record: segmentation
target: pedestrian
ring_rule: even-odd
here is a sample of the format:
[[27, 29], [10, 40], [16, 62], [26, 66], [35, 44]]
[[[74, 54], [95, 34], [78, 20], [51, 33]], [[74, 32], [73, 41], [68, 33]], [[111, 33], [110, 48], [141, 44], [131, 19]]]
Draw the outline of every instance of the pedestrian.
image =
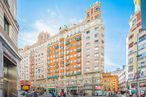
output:
[[64, 92], [63, 95], [63, 97], [66, 97], [66, 92]]
[[38, 97], [37, 93], [38, 92], [34, 91], [34, 97]]
[[61, 90], [60, 95], [60, 97], [64, 96], [63, 95], [63, 92]]
[[56, 95], [56, 91], [54, 91], [54, 97], [58, 96]]
[[136, 93], [134, 93], [132, 97], [138, 97]]
[[118, 97], [122, 97], [120, 90], [118, 93]]
[[52, 90], [51, 95], [52, 93], [52, 97], [54, 97], [54, 92]]
[[57, 93], [57, 97], [60, 97], [60, 93], [58, 91]]

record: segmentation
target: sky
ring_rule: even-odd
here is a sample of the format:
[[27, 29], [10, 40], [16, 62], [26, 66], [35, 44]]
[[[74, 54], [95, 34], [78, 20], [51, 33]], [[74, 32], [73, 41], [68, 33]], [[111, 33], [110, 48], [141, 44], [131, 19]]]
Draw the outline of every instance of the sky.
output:
[[[37, 39], [37, 37], [40, 32], [47, 31], [51, 36], [57, 34], [59, 31], [59, 27], [63, 25], [67, 25], [77, 23], [81, 21], [85, 18], [85, 12], [87, 8], [88, 8], [98, 0], [17, 0], [17, 18], [20, 28], [18, 43], [19, 48], [22, 48], [26, 46], [26, 45], [30, 45], [34, 43]], [[101, 4], [101, 9], [102, 17], [104, 22], [105, 28], [105, 71], [112, 71], [117, 69], [115, 68], [123, 67], [121, 66], [126, 65], [126, 36], [129, 30], [129, 26], [128, 22], [130, 17], [134, 12], [134, 7], [133, 0], [100, 0]]]

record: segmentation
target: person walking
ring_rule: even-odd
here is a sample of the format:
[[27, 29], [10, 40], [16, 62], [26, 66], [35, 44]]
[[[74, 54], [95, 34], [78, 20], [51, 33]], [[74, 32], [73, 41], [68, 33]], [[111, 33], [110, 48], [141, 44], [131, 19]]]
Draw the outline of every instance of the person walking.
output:
[[38, 97], [37, 93], [38, 92], [34, 91], [34, 97]]
[[61, 90], [60, 95], [60, 97], [63, 97], [63, 92]]
[[57, 93], [57, 97], [60, 97], [60, 93], [58, 91]]
[[66, 92], [64, 92], [63, 95], [63, 97], [66, 97]]

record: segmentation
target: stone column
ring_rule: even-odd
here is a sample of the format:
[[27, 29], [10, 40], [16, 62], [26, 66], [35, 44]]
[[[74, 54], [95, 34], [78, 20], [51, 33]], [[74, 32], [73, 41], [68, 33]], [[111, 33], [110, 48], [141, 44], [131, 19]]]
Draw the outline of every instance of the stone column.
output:
[[0, 97], [3, 97], [3, 53], [1, 40], [0, 42]]

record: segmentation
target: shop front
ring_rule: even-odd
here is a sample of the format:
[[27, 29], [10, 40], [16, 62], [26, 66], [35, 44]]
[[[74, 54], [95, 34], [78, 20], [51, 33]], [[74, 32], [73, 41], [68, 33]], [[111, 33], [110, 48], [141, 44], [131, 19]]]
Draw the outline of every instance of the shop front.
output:
[[78, 93], [78, 87], [76, 86], [69, 86], [71, 87], [67, 87], [67, 93], [74, 95]]
[[143, 94], [146, 93], [146, 80], [142, 80], [144, 81], [139, 82], [139, 92], [141, 96]]
[[26, 80], [22, 80], [20, 81], [21, 89], [22, 90], [26, 91], [30, 90], [30, 82]]
[[95, 95], [97, 96], [101, 96], [102, 94], [102, 86], [100, 86], [96, 85], [95, 88]]
[[91, 85], [84, 85], [84, 91], [85, 95], [92, 95], [93, 93], [93, 86]]
[[55, 92], [56, 90], [56, 88], [48, 88], [48, 91], [51, 92]]

